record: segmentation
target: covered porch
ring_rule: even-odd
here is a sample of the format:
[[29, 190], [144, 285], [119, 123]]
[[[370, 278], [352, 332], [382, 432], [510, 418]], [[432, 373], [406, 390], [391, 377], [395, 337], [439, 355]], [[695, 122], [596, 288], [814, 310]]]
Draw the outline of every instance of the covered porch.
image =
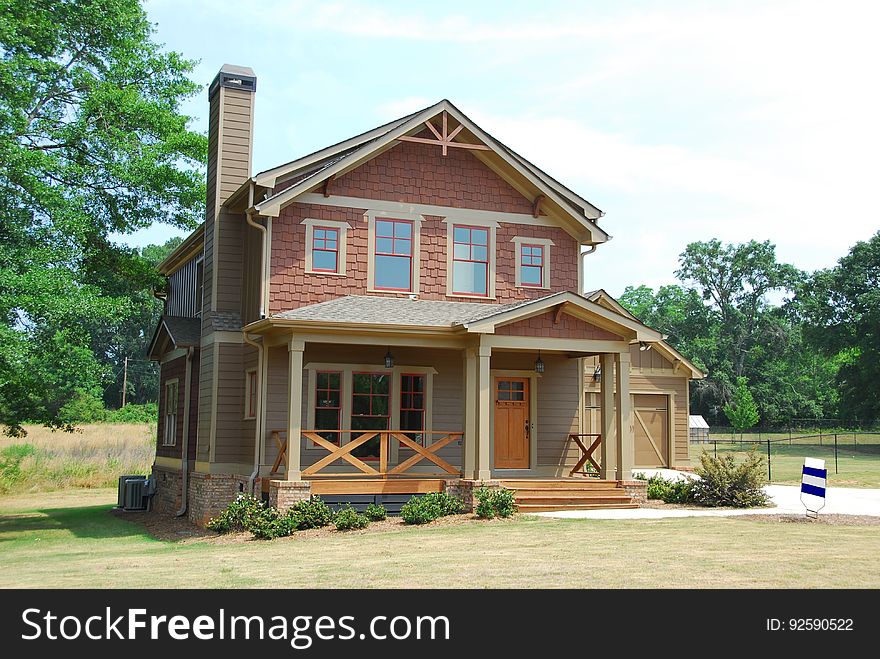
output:
[[[452, 481], [482, 482], [576, 480], [629, 481], [633, 464], [633, 422], [629, 391], [630, 343], [638, 333], [607, 318], [584, 320], [585, 310], [562, 299], [551, 305], [528, 304], [527, 314], [503, 310], [486, 319], [443, 328], [394, 324], [329, 326], [299, 321], [268, 323], [262, 333], [261, 382], [261, 475], [265, 489], [272, 480], [306, 484], [313, 494], [399, 494], [441, 491]], [[584, 361], [597, 356], [606, 375], [600, 382], [601, 428], [591, 433], [584, 410]], [[491, 305], [465, 304], [485, 311]], [[426, 304], [402, 299], [403, 304]]]

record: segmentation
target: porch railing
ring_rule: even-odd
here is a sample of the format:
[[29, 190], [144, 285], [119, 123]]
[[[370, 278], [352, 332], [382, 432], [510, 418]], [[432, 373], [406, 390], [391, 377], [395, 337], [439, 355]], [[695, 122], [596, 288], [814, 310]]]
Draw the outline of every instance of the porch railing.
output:
[[[582, 455], [571, 471], [569, 475], [598, 476], [601, 472], [600, 465], [593, 457], [594, 452], [600, 447], [602, 439], [601, 434], [593, 433], [572, 433], [568, 437], [574, 441], [581, 451]], [[593, 474], [584, 468], [588, 461], [595, 470]], [[595, 438], [592, 442], [588, 448], [584, 441], [585, 438]]]
[[[328, 454], [302, 470], [303, 477], [320, 475], [325, 476], [362, 476], [383, 477], [403, 476], [409, 473], [416, 473], [420, 476], [461, 476], [460, 470], [438, 455], [439, 451], [453, 442], [463, 438], [463, 432], [435, 431], [421, 431], [303, 430], [301, 435], [318, 447], [327, 450]], [[351, 452], [375, 438], [379, 439], [378, 456], [369, 462]], [[397, 442], [399, 447], [410, 449], [414, 454], [395, 465], [390, 464], [392, 442]], [[359, 471], [356, 472], [329, 472], [324, 470], [339, 459], [346, 462]], [[439, 467], [441, 473], [410, 472], [410, 469], [422, 461], [427, 461]], [[347, 443], [338, 445], [328, 440], [321, 434], [331, 433], [338, 437], [349, 435], [352, 439]], [[423, 437], [426, 445], [422, 445], [408, 436], [413, 434]]]

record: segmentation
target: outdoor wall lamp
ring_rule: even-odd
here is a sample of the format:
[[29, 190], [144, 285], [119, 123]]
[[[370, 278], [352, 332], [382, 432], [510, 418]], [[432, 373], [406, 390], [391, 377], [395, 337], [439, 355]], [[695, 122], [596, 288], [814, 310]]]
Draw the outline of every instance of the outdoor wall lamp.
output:
[[639, 350], [644, 352], [651, 349], [651, 345], [648, 343], [644, 341], [640, 341], [639, 344]]
[[540, 350], [538, 356], [534, 364], [535, 372], [540, 374], [544, 373], [545, 369], [545, 365], [540, 355]]
[[394, 365], [394, 358], [391, 352], [389, 347], [384, 357], [385, 368], [391, 369]]
[[601, 366], [597, 366], [594, 371], [593, 375], [593, 379], [596, 383], [601, 382], [602, 373], [601, 372]]

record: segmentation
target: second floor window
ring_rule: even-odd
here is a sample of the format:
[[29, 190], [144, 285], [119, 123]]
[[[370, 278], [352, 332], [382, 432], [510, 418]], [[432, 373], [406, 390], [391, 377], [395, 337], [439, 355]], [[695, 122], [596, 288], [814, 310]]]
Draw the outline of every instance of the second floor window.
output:
[[455, 226], [453, 230], [452, 287], [452, 294], [483, 296], [488, 296], [489, 252], [489, 229], [481, 227]]
[[313, 230], [312, 249], [312, 270], [318, 272], [328, 272], [335, 273], [339, 271], [339, 230], [335, 228], [331, 228], [315, 226]]
[[520, 258], [520, 278], [522, 286], [531, 287], [544, 287], [544, 248], [542, 245], [522, 244]]
[[412, 290], [413, 253], [413, 222], [408, 220], [376, 219], [375, 228], [374, 285], [377, 290], [400, 291], [407, 292]]

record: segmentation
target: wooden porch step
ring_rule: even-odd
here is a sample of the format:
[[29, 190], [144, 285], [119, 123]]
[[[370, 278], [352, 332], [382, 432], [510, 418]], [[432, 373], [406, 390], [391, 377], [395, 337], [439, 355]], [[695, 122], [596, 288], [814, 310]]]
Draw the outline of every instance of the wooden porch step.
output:
[[583, 479], [566, 479], [550, 480], [528, 479], [502, 479], [501, 484], [509, 489], [519, 490], [522, 489], [539, 489], [544, 490], [567, 489], [588, 490], [614, 488], [619, 488], [619, 483], [615, 480]]
[[564, 505], [527, 504], [517, 505], [519, 512], [523, 513], [546, 512], [556, 512], [570, 510], [586, 510], [609, 509], [632, 509], [640, 507], [634, 503], [627, 503], [625, 504], [584, 504]]

